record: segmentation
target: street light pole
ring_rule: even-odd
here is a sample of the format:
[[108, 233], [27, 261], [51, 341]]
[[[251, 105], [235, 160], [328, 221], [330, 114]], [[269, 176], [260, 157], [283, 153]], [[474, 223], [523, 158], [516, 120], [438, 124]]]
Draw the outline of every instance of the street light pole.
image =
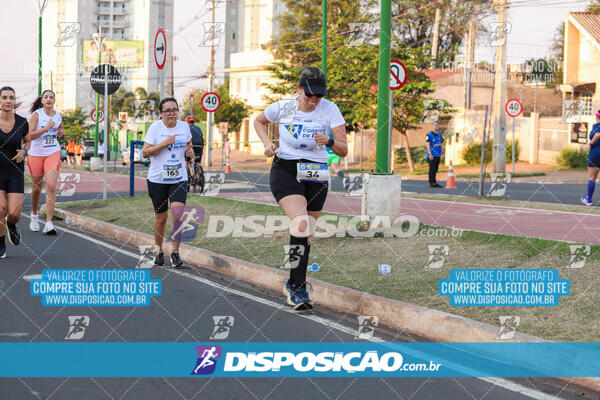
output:
[[41, 96], [42, 90], [42, 45], [43, 47], [42, 38], [42, 15], [45, 8], [47, 4], [47, 0], [37, 0], [39, 12], [38, 25], [38, 96]]
[[389, 174], [389, 163], [390, 159], [389, 152], [389, 114], [390, 66], [390, 46], [391, 24], [391, 0], [381, 0], [381, 11], [379, 57], [378, 96], [377, 123], [376, 162], [375, 174]]
[[322, 65], [321, 69], [325, 76], [327, 76], [327, 0], [322, 0]]
[[[95, 112], [96, 116], [95, 126], [94, 157], [98, 157], [98, 151], [99, 129], [99, 95], [100, 94], [96, 93], [96, 108]], [[94, 40], [98, 48], [98, 66], [102, 65], [101, 64], [101, 51], [103, 42], [100, 21], [99, 24], [99, 28], [97, 36], [94, 35]], [[108, 112], [104, 109], [104, 113]]]

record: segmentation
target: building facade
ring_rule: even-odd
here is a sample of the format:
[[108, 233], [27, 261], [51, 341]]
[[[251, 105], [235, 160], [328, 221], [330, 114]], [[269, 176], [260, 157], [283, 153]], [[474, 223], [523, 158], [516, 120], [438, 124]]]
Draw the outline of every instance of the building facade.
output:
[[[80, 107], [89, 112], [95, 107], [95, 94], [89, 82], [90, 73], [98, 62], [97, 49], [94, 42], [94, 35], [101, 28], [106, 47], [102, 51], [102, 63], [110, 63], [117, 66], [122, 77], [122, 86], [128, 91], [140, 86], [149, 91], [159, 91], [159, 72], [154, 59], [154, 38], [159, 27], [167, 32], [167, 49], [169, 57], [172, 47], [173, 14], [174, 0], [50, 0], [43, 14], [43, 47], [42, 84], [43, 88], [53, 88], [57, 96], [56, 107], [61, 110]], [[165, 82], [170, 75], [170, 62], [164, 66]]]

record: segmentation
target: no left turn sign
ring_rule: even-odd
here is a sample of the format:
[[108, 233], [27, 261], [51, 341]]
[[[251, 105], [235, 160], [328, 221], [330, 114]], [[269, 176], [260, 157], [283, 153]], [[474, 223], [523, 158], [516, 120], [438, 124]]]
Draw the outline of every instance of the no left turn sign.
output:
[[507, 101], [505, 109], [506, 109], [507, 114], [511, 117], [515, 118], [519, 116], [522, 113], [523, 109], [522, 103], [517, 99], [511, 99]]
[[390, 90], [396, 90], [401, 88], [406, 82], [407, 78], [407, 74], [406, 69], [402, 62], [395, 60], [391, 60], [390, 71]]
[[219, 108], [220, 104], [220, 99], [217, 93], [211, 92], [207, 92], [209, 93], [204, 94], [201, 100], [201, 104], [205, 111], [210, 112], [214, 112]]

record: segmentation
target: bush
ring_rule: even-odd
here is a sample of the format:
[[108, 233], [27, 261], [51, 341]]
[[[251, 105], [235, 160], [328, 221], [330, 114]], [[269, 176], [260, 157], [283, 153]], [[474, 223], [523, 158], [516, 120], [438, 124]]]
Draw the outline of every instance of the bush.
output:
[[[475, 165], [480, 164], [481, 160], [481, 143], [472, 143], [463, 148], [461, 155], [466, 164], [471, 165]], [[492, 160], [491, 155], [493, 143], [492, 141], [487, 141], [485, 149], [485, 159], [489, 162]], [[512, 162], [512, 141], [507, 141], [506, 146], [506, 162]], [[519, 141], [515, 139], [515, 160], [518, 160], [519, 155], [520, 151]]]
[[568, 168], [587, 168], [587, 163], [588, 155], [586, 151], [581, 148], [577, 150], [573, 149], [565, 148], [559, 154], [556, 158], [556, 161], [560, 166]]
[[[410, 148], [412, 158], [414, 164], [427, 164], [427, 159], [425, 146], [418, 146]], [[395, 151], [395, 162], [400, 164], [407, 163], [408, 161], [406, 154], [405, 148], [403, 147]]]

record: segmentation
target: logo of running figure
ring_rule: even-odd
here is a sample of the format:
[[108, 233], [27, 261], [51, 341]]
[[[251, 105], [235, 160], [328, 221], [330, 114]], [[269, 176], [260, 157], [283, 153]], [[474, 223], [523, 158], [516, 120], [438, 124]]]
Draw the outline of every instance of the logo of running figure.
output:
[[349, 31], [350, 29], [348, 46], [356, 47], [368, 42], [373, 38], [377, 36], [378, 26], [370, 23], [349, 23]]
[[511, 179], [511, 173], [491, 173], [491, 186], [488, 195], [494, 197], [503, 196], [505, 194]]
[[81, 177], [80, 173], [59, 173], [60, 180], [60, 184], [55, 196], [66, 197], [74, 195], [78, 185], [81, 181]]
[[355, 339], [368, 339], [372, 338], [376, 327], [378, 326], [378, 322], [379, 320], [377, 316], [357, 316], [358, 322], [358, 329], [356, 334]]
[[498, 340], [508, 340], [513, 339], [515, 335], [516, 329], [520, 323], [520, 317], [516, 316], [499, 316], [500, 325], [500, 329], [496, 338]]
[[201, 42], [198, 47], [204, 47], [211, 46], [214, 38], [214, 44], [219, 46], [220, 39], [225, 33], [225, 23], [221, 22], [217, 22], [213, 23], [208, 22], [204, 24], [204, 32], [205, 30], [204, 36]]
[[571, 254], [569, 263], [566, 268], [571, 268], [576, 269], [584, 267], [587, 256], [589, 256], [591, 251], [591, 245], [571, 245], [569, 246]]
[[282, 267], [284, 269], [293, 269], [299, 266], [300, 260], [304, 253], [305, 249], [305, 245], [284, 245], [284, 261]]
[[193, 206], [184, 206], [174, 211], [176, 214], [181, 213], [181, 216], [175, 221], [172, 234], [169, 237], [167, 241], [172, 242], [190, 242], [196, 237], [199, 223], [202, 223], [204, 216], [204, 211], [203, 207]]
[[221, 346], [196, 346], [197, 357], [198, 355], [196, 366], [190, 375], [207, 375], [211, 374], [215, 371], [217, 364], [217, 359], [220, 359], [222, 355], [222, 350]]
[[154, 244], [149, 245], [139, 245], [139, 252], [140, 256], [137, 263], [136, 268], [142, 268], [149, 269], [154, 266], [154, 260], [159, 251], [159, 246]]
[[77, 22], [59, 22], [58, 25], [59, 34], [55, 47], [71, 47], [76, 44], [77, 38], [81, 30], [81, 25]]
[[495, 22], [490, 24], [490, 37], [488, 43], [485, 45], [488, 47], [497, 47], [504, 46], [507, 40], [508, 34], [512, 31], [512, 26], [509, 22], [499, 23]]
[[297, 109], [297, 104], [296, 99], [283, 99], [278, 102], [279, 110], [276, 122], [281, 123], [292, 123], [298, 108]]
[[221, 186], [225, 181], [225, 173], [205, 173], [205, 187], [202, 195], [207, 196], [215, 196], [219, 194]]
[[585, 102], [580, 100], [563, 100], [562, 115], [561, 124], [582, 123], [582, 116], [585, 112]]
[[86, 328], [89, 327], [90, 317], [88, 316], [68, 316], [69, 322], [69, 330], [65, 339], [70, 340], [78, 340], [83, 338], [85, 333]]
[[220, 340], [227, 339], [231, 328], [232, 328], [235, 320], [233, 316], [213, 316], [214, 328], [212, 334], [209, 339]]
[[422, 118], [420, 123], [433, 123], [438, 122], [440, 114], [443, 109], [444, 105], [444, 101], [442, 100], [428, 99], [430, 100], [423, 100], [424, 110]]
[[428, 261], [425, 266], [426, 269], [434, 269], [441, 268], [445, 261], [445, 256], [449, 256], [449, 246], [445, 245], [428, 245], [429, 255]]
[[357, 197], [362, 196], [364, 190], [363, 179], [362, 175], [357, 175], [353, 177], [349, 177], [349, 180], [345, 184], [346, 196]]

